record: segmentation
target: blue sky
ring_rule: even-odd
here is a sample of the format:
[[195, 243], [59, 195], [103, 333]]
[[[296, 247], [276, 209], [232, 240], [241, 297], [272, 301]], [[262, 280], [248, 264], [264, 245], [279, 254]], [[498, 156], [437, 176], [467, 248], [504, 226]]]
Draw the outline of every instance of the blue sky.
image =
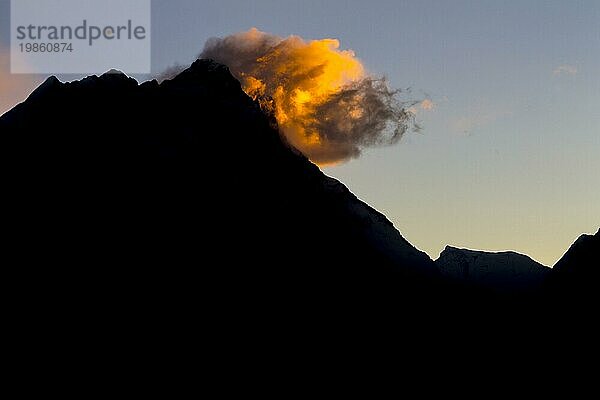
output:
[[[551, 266], [582, 232], [595, 232], [600, 225], [600, 34], [600, 2], [596, 1], [282, 1], [231, 1], [154, 0], [153, 4], [153, 69], [158, 72], [174, 63], [189, 64], [210, 36], [222, 36], [254, 27], [283, 36], [297, 34], [308, 39], [339, 38], [342, 48], [352, 48], [371, 72], [386, 75], [395, 87], [411, 87], [415, 98], [430, 98], [435, 105], [432, 110], [421, 110], [417, 116], [424, 128], [421, 134], [407, 134], [398, 146], [367, 151], [363, 157], [341, 166], [326, 168], [325, 172], [342, 180], [353, 192], [387, 215], [408, 240], [435, 258], [446, 244], [486, 250], [517, 250]], [[0, 37], [5, 42], [8, 35], [7, 1], [0, 0]]]

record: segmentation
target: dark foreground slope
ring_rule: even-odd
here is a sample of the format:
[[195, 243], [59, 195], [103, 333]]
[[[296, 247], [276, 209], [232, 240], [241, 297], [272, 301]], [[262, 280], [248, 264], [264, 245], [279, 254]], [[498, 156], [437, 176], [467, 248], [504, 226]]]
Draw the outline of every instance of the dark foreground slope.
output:
[[385, 217], [359, 200], [340, 183], [324, 175], [316, 166], [284, 144], [270, 120], [241, 89], [226, 67], [207, 61], [198, 61], [171, 81], [138, 83], [119, 72], [65, 84], [51, 77], [23, 103], [0, 119], [2, 162], [9, 207], [5, 229], [9, 234], [15, 267], [33, 266], [40, 283], [56, 287], [56, 295], [78, 291], [86, 295], [97, 291], [100, 304], [121, 297], [141, 296], [192, 299], [207, 295], [220, 305], [230, 302], [240, 307], [258, 302], [268, 307], [301, 307], [313, 304], [353, 305], [375, 304], [409, 298], [416, 303], [429, 297], [437, 283], [437, 272], [431, 260], [407, 242]]

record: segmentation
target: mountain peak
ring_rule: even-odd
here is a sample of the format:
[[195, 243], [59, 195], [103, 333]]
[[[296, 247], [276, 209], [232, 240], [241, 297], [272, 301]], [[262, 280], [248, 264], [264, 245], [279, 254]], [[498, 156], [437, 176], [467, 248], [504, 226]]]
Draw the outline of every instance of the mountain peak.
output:
[[113, 68], [103, 74], [104, 75], [106, 74], [111, 75], [124, 76], [128, 77], [127, 76], [123, 71], [116, 69]]
[[600, 228], [596, 234], [584, 234], [578, 237], [577, 239], [563, 256], [556, 264], [554, 268], [555, 271], [565, 270], [569, 270], [573, 268], [591, 268], [594, 263], [593, 259], [597, 254], [600, 249]]
[[448, 245], [435, 262], [442, 275], [450, 279], [467, 284], [501, 292], [517, 292], [528, 291], [533, 289], [537, 290], [541, 286], [546, 275], [550, 269], [536, 262], [527, 256], [512, 251], [490, 252], [458, 248]]
[[29, 97], [31, 98], [35, 98], [37, 96], [50, 91], [58, 87], [62, 84], [59, 79], [55, 76], [54, 75], [49, 77], [31, 93]]
[[580, 243], [592, 240], [593, 239], [598, 238], [600, 235], [600, 229], [594, 234], [583, 234], [579, 236], [573, 244], [574, 247]]
[[132, 78], [120, 71], [113, 69], [106, 72], [99, 76], [97, 75], [92, 75], [78, 81], [70, 82], [71, 84], [84, 86], [90, 84], [88, 85], [92, 85], [101, 84], [105, 86], [110, 86], [114, 87], [121, 86], [133, 87], [138, 86], [138, 82], [133, 78]]
[[446, 252], [455, 253], [459, 253], [477, 255], [504, 255], [522, 257], [529, 257], [525, 255], [509, 250], [501, 251], [491, 251], [477, 250], [465, 248], [458, 247], [450, 245], [446, 245], [442, 253]]
[[219, 85], [222, 90], [225, 89], [241, 91], [241, 85], [237, 79], [232, 75], [228, 67], [209, 59], [197, 59], [189, 67], [178, 74], [173, 78], [164, 82], [168, 85], [176, 84], [180, 86], [185, 85], [206, 85], [211, 83]]
[[53, 75], [49, 77], [37, 88], [40, 89], [56, 86], [56, 85], [61, 83], [59, 79], [55, 76]]

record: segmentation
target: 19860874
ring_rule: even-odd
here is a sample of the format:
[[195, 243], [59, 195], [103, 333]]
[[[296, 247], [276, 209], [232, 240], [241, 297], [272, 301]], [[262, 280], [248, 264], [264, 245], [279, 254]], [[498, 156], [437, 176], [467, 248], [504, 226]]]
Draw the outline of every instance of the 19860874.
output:
[[55, 53], [72, 52], [73, 48], [72, 43], [39, 43], [36, 42], [32, 43], [20, 43], [19, 48], [21, 52], [32, 53]]

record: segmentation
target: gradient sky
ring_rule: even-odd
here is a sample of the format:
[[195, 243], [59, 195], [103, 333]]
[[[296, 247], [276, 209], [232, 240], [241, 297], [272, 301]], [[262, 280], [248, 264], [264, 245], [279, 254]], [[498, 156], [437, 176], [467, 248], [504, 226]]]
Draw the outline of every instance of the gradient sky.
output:
[[[325, 168], [325, 172], [343, 181], [355, 194], [385, 214], [411, 243], [436, 258], [446, 244], [482, 250], [513, 250], [524, 253], [546, 265], [552, 265], [581, 233], [595, 233], [600, 225], [600, 1], [396, 1], [235, 1], [157, 0], [153, 2], [153, 68], [157, 73], [174, 63], [189, 64], [210, 36], [222, 36], [254, 27], [283, 36], [296, 34], [309, 39], [340, 38], [342, 48], [352, 48], [371, 72], [386, 75], [394, 87], [412, 87], [414, 97], [432, 99], [434, 108], [419, 111], [418, 118], [424, 129], [421, 134], [407, 134], [398, 146], [367, 151], [362, 158], [340, 166]], [[0, 44], [8, 44], [8, 1], [0, 0]], [[0, 86], [0, 108], [19, 97], [4, 87]], [[20, 78], [22, 95], [43, 77]], [[0, 85], [6, 77], [8, 64], [0, 55]]]

